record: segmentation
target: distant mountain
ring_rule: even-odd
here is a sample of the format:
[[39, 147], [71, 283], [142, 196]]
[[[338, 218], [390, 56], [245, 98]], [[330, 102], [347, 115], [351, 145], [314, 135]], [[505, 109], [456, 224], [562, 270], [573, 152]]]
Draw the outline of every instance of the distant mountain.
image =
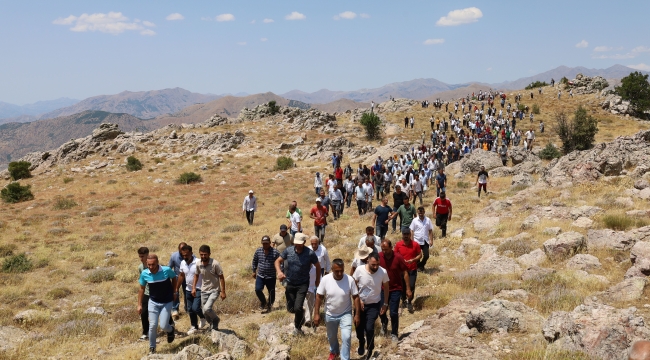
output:
[[339, 112], [340, 113], [358, 108], [369, 108], [371, 104], [362, 102], [356, 102], [352, 100], [346, 99], [341, 99], [325, 104], [311, 104], [311, 108], [315, 108], [319, 110], [331, 113]]
[[88, 110], [96, 110], [114, 113], [125, 113], [143, 119], [148, 119], [165, 114], [174, 113], [188, 106], [199, 103], [205, 103], [216, 99], [220, 97], [219, 95], [208, 95], [193, 93], [187, 90], [180, 88], [138, 92], [125, 91], [114, 95], [104, 95], [92, 97], [79, 102], [74, 105], [54, 110], [40, 116], [41, 119], [54, 118], [76, 114]]
[[22, 106], [11, 104], [4, 102], [0, 102], [0, 119], [13, 118], [17, 118], [25, 115], [33, 117], [56, 109], [73, 105], [79, 102], [79, 100], [67, 98], [60, 98], [55, 100], [45, 101], [41, 101], [31, 104], [22, 105]]
[[473, 83], [466, 86], [454, 89], [433, 94], [426, 99], [432, 102], [438, 99], [445, 101], [449, 101], [458, 99], [472, 94], [472, 93], [477, 94], [481, 91], [486, 91], [494, 87], [490, 84], [480, 83]]
[[0, 168], [4, 168], [11, 161], [19, 158], [32, 151], [42, 151], [56, 148], [71, 139], [81, 138], [91, 134], [99, 124], [107, 122], [118, 124], [122, 131], [131, 131], [135, 130], [148, 131], [153, 130], [158, 127], [154, 122], [137, 118], [127, 114], [117, 114], [100, 111], [85, 111], [74, 115], [25, 123], [7, 123], [0, 126]]

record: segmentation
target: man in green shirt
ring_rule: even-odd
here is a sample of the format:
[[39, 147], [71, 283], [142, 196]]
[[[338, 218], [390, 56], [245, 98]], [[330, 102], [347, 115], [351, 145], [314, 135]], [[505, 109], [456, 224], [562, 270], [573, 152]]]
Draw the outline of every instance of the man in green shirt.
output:
[[[296, 206], [296, 211], [299, 215], [302, 220], [302, 216], [303, 217], [301, 209], [297, 207], [297, 201], [295, 200], [290, 204]], [[289, 210], [287, 210], [286, 217], [288, 219], [290, 219], [291, 214]]]
[[416, 211], [415, 207], [410, 204], [408, 196], [403, 198], [404, 204], [399, 207], [396, 212], [389, 216], [389, 221], [399, 215], [401, 219], [401, 230], [409, 229], [411, 223], [416, 215]]

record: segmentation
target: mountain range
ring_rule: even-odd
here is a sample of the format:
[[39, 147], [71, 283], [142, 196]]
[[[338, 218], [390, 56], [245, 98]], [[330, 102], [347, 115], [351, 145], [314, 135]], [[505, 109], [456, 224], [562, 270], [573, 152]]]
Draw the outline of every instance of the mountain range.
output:
[[35, 117], [40, 114], [46, 113], [57, 109], [73, 105], [79, 102], [79, 100], [67, 98], [66, 97], [47, 101], [39, 101], [35, 103], [20, 106], [4, 102], [0, 102], [0, 119], [24, 116], [27, 118]]

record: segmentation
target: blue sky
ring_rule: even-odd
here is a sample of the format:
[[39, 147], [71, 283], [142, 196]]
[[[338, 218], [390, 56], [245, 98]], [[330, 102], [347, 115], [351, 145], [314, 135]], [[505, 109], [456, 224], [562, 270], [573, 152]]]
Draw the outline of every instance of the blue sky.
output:
[[393, 82], [424, 78], [434, 78], [449, 83], [476, 81], [499, 82], [532, 75], [561, 65], [605, 68], [618, 63], [650, 71], [650, 1], [595, 2], [591, 1], [367, 1], [159, 1], [14, 1], [0, 0], [0, 101], [20, 104], [63, 97], [82, 99], [94, 95], [178, 87], [201, 93], [275, 92], [281, 93], [294, 89], [314, 91], [324, 88], [332, 90], [352, 90], [377, 87]]

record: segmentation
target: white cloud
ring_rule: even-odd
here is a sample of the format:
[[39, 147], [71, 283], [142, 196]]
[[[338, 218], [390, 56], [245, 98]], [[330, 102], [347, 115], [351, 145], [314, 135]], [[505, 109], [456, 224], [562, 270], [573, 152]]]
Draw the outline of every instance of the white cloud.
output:
[[446, 41], [443, 39], [437, 38], [439, 39], [428, 39], [423, 42], [424, 45], [433, 45], [442, 44]]
[[157, 34], [153, 31], [144, 27], [152, 27], [156, 25], [148, 21], [141, 22], [135, 18], [132, 22], [120, 12], [110, 12], [106, 14], [102, 13], [87, 14], [85, 13], [78, 16], [71, 15], [65, 18], [58, 18], [53, 21], [53, 24], [60, 25], [72, 25], [70, 31], [79, 32], [97, 31], [116, 35], [128, 31], [139, 31], [141, 35], [147, 35], [151, 36]]
[[233, 14], [225, 13], [227, 14], [221, 14], [216, 16], [215, 20], [219, 22], [235, 21], [235, 18]]
[[447, 15], [440, 18], [436, 23], [437, 26], [454, 26], [476, 22], [480, 19], [483, 15], [481, 10], [475, 7], [472, 7], [463, 9], [450, 11]]
[[605, 52], [612, 51], [613, 49], [612, 47], [602, 46], [598, 46], [594, 48], [595, 53], [596, 52]]
[[362, 18], [367, 18], [365, 19], [372, 17], [368, 14], [366, 13], [362, 13], [358, 15]]
[[633, 53], [641, 53], [650, 52], [650, 48], [649, 48], [645, 46], [638, 46], [633, 49], [632, 50]]
[[184, 20], [184, 16], [182, 14], [178, 13], [172, 13], [166, 17], [166, 20], [172, 21], [179, 20]]
[[245, 42], [238, 42], [237, 44], [241, 46], [244, 46], [248, 44]]
[[650, 65], [647, 65], [643, 63], [639, 63], [641, 64], [633, 65], [627, 65], [627, 67], [638, 70], [646, 71], [650, 71]]
[[487, 71], [492, 71], [492, 67], [488, 67], [490, 68], [487, 68]]
[[302, 20], [306, 19], [306, 16], [303, 14], [295, 11], [285, 16], [285, 19], [288, 20]]
[[265, 18], [263, 21], [263, 23], [273, 23], [274, 21], [274, 20], [269, 18]]
[[260, 40], [261, 42], [265, 42], [269, 39], [265, 38], [261, 38]]
[[333, 20], [337, 20], [344, 19], [351, 20], [357, 17], [357, 14], [351, 11], [345, 11], [333, 17], [335, 19]]
[[582, 40], [582, 41], [576, 44], [575, 47], [578, 48], [584, 48], [588, 47], [588, 43], [589, 44], [586, 40]]

